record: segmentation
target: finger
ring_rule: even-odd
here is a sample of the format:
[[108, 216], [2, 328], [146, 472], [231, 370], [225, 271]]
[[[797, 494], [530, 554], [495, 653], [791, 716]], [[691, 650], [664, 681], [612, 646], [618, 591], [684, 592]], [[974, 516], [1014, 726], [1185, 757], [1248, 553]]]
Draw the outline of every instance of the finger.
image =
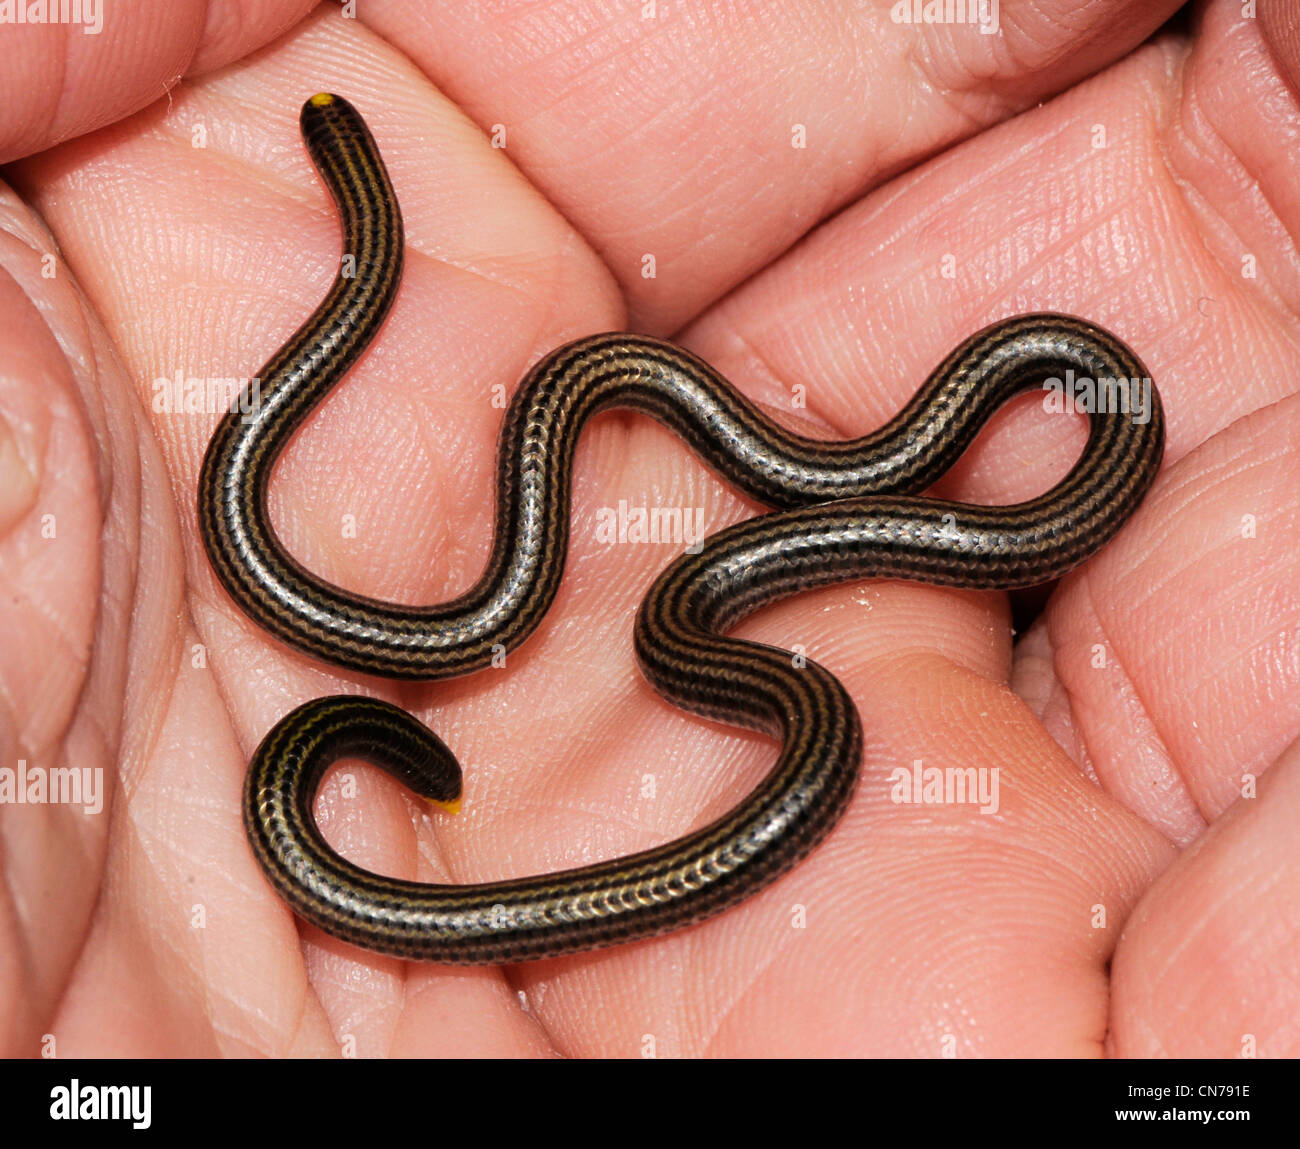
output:
[[1239, 800], [1150, 887], [1126, 926], [1115, 957], [1110, 1045], [1121, 1057], [1294, 1058], [1300, 1051], [1299, 945], [1300, 870], [1294, 849], [1296, 812], [1300, 805], [1300, 746], [1294, 744], [1257, 779], [1251, 774], [1242, 780]]
[[1067, 0], [1000, 0], [983, 23], [935, 22], [915, 19], [916, 2], [864, 5], [782, 3], [756, 9], [718, 4], [684, 6], [652, 2], [611, 7], [576, 0], [537, 8], [507, 4], [365, 5], [362, 19], [405, 50], [509, 155], [601, 254], [628, 297], [635, 327], [668, 334], [783, 252], [819, 223], [891, 175], [1075, 84], [1134, 49], [1177, 8], [1176, 1], [1111, 0], [1082, 7]]
[[[1150, 548], [1146, 563], [1112, 595], [1068, 594], [1049, 618], [1052, 643], [1077, 650], [1082, 657], [1056, 660], [1062, 696], [1069, 698], [1069, 724], [1081, 731], [1085, 757], [1103, 786], [1176, 842], [1190, 843], [1238, 798], [1243, 774], [1259, 775], [1300, 732], [1296, 717], [1300, 696], [1300, 665], [1293, 652], [1300, 619], [1300, 563], [1293, 545], [1300, 523], [1292, 495], [1300, 478], [1300, 447], [1295, 414], [1300, 398], [1292, 397], [1240, 420], [1199, 447], [1170, 470], [1142, 513]], [[1086, 632], [1105, 635], [1103, 655], [1087, 654]]]
[[0, 161], [9, 161], [108, 125], [162, 98], [182, 77], [221, 67], [266, 44], [302, 18], [313, 6], [314, 0], [219, 0], [215, 2], [156, 0], [80, 0], [75, 4], [9, 4], [0, 31], [0, 45], [5, 51], [6, 66], [0, 77], [0, 100], [7, 112], [0, 126]]
[[[139, 571], [142, 504], [142, 474], [148, 474], [165, 507], [168, 496], [133, 411], [118, 404], [125, 383], [110, 344], [49, 234], [7, 189], [0, 201], [5, 370], [0, 386], [0, 563], [4, 573], [0, 605], [0, 815], [4, 822], [3, 982], [0, 986], [0, 1032], [11, 1055], [56, 1055], [63, 1033], [55, 1025], [56, 1011], [93, 926], [113, 818], [120, 818], [125, 775], [120, 755], [133, 749], [131, 722], [151, 710], [148, 673], [137, 696], [126, 690], [134, 656], [148, 661], [174, 637], [175, 594], [136, 598], [148, 588]], [[159, 548], [143, 548], [156, 561], [171, 536], [164, 524]]]

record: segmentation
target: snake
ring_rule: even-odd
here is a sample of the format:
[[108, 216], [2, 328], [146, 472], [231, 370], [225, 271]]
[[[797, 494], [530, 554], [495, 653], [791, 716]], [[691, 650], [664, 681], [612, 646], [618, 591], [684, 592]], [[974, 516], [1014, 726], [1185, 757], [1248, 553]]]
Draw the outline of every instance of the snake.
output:
[[479, 670], [533, 634], [558, 592], [570, 535], [570, 476], [580, 430], [597, 414], [616, 408], [644, 413], [672, 430], [725, 481], [771, 510], [715, 533], [674, 560], [656, 579], [637, 611], [633, 643], [643, 675], [659, 694], [684, 711], [768, 736], [781, 747], [775, 765], [733, 809], [671, 842], [625, 856], [556, 872], [474, 884], [426, 883], [387, 877], [353, 864], [328, 845], [314, 818], [315, 794], [328, 767], [344, 757], [370, 761], [423, 798], [455, 809], [463, 779], [455, 755], [431, 730], [396, 705], [357, 694], [309, 700], [276, 723], [251, 756], [243, 793], [243, 821], [252, 850], [270, 882], [296, 914], [334, 936], [380, 954], [448, 964], [504, 964], [550, 958], [648, 938], [707, 919], [774, 883], [824, 840], [849, 806], [862, 772], [863, 732], [855, 704], [840, 680], [813, 660], [727, 633], [764, 605], [807, 590], [860, 579], [904, 579], [951, 587], [1004, 590], [1047, 583], [1079, 565], [1111, 539], [1141, 503], [1162, 463], [1165, 419], [1155, 387], [1140, 412], [1119, 402], [1093, 405], [1086, 444], [1071, 470], [1045, 494], [1012, 505], [984, 506], [931, 498], [922, 493], [946, 472], [1006, 400], [1055, 378], [1151, 383], [1141, 359], [1119, 338], [1083, 319], [1047, 312], [1005, 318], [968, 337], [939, 364], [898, 414], [870, 434], [841, 442], [808, 437], [784, 428], [699, 357], [665, 340], [624, 332], [596, 334], [554, 349], [531, 368], [513, 393], [498, 437], [493, 542], [481, 576], [464, 594], [432, 606], [405, 606], [352, 593], [313, 575], [289, 553], [269, 522], [266, 493], [275, 462], [297, 429], [349, 370], [382, 327], [397, 294], [405, 249], [400, 209], [379, 149], [360, 113], [342, 96], [321, 92], [306, 101], [300, 115], [301, 138], [340, 215], [345, 258], [324, 301], [259, 371], [257, 401], [224, 414], [207, 448], [197, 489], [200, 532], [212, 568], [234, 603], [256, 624], [296, 651], [351, 672], [403, 680], [438, 680]]

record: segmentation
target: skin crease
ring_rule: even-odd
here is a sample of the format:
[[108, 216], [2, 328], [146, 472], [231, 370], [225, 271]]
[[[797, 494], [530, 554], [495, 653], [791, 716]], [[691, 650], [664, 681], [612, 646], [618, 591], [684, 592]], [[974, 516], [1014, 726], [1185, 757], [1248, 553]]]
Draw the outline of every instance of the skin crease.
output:
[[[153, 27], [67, 49], [61, 88], [23, 84], [0, 244], [6, 365], [0, 383], [0, 761], [103, 768], [109, 792], [100, 816], [53, 806], [0, 806], [6, 896], [0, 904], [0, 1036], [6, 1054], [113, 1055], [578, 1055], [1239, 1056], [1251, 1035], [1262, 1057], [1300, 1054], [1300, 875], [1293, 846], [1300, 715], [1296, 533], [1298, 327], [1296, 38], [1277, 9], [1214, 2], [1151, 39], [1160, 5], [1110, 2], [1049, 28], [1071, 4], [1000, 5], [1005, 36], [891, 26], [886, 4], [851, 27], [836, 3], [748, 23], [708, 6], [647, 22], [631, 6], [372, 3], [353, 21], [326, 7], [271, 43], [303, 5], [244, 5], [246, 19], [175, 25], [143, 4], [121, 16]], [[323, 297], [339, 257], [338, 221], [296, 135], [299, 104], [322, 87], [348, 95], [375, 130], [407, 219], [407, 278], [380, 341], [292, 447], [274, 481], [273, 514], [293, 552], [322, 576], [381, 598], [436, 602], [469, 584], [484, 557], [499, 389], [560, 341], [625, 325], [678, 338], [779, 415], [838, 438], [881, 424], [958, 340], [996, 317], [1048, 307], [1099, 321], [1132, 344], [1159, 382], [1170, 428], [1165, 475], [1118, 540], [1059, 587], [1031, 632], [1013, 646], [1003, 596], [868, 583], [804, 595], [762, 613], [737, 633], [807, 652], [843, 679], [863, 714], [867, 760], [859, 796], [834, 835], [787, 879], [710, 924], [624, 949], [505, 970], [407, 965], [350, 948], [296, 923], [265, 883], [243, 839], [238, 797], [249, 752], [273, 722], [309, 696], [363, 689], [398, 702], [440, 731], [469, 772], [463, 813], [435, 819], [375, 770], [353, 763], [328, 780], [317, 809], [331, 842], [362, 866], [422, 880], [482, 880], [578, 864], [664, 841], [730, 806], [770, 764], [771, 744], [678, 714], [640, 681], [630, 649], [634, 607], [676, 547], [597, 543], [597, 509], [618, 504], [701, 507], [710, 531], [753, 512], [657, 426], [629, 416], [603, 418], [579, 447], [570, 568], [551, 616], [502, 671], [424, 687], [352, 679], [287, 652], [251, 628], [219, 590], [197, 541], [194, 482], [215, 414], [152, 411], [155, 378], [249, 376]], [[1000, 417], [940, 490], [967, 501], [1004, 502], [1046, 489], [1081, 445], [1080, 427], [1033, 412], [1031, 398]], [[894, 804], [886, 778], [918, 758], [930, 766], [997, 766], [1001, 809]], [[142, 94], [195, 60], [190, 79], [134, 117], [43, 152], [98, 121], [104, 75]], [[49, 229], [65, 262], [42, 278]], [[791, 123], [808, 124], [808, 147], [790, 148]], [[506, 124], [504, 153], [482, 133]]]

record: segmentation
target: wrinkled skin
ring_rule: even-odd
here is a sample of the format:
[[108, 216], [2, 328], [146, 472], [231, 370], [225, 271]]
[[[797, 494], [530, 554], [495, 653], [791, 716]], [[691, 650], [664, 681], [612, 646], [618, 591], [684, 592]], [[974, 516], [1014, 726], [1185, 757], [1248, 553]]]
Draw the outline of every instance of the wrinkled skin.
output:
[[[302, 1], [166, 3], [119, 4], [103, 32], [6, 26], [0, 154], [5, 160], [0, 405], [0, 762], [102, 771], [104, 809], [0, 805], [5, 886], [0, 906], [0, 1036], [9, 1055], [796, 1055], [1295, 1056], [1300, 1053], [1300, 870], [1292, 829], [1300, 799], [1299, 409], [1298, 42], [1277, 2], [1250, 19], [1225, 1], [1157, 32], [1174, 3], [1003, 0], [1000, 33], [891, 24], [888, 5], [773, 3], [762, 20], [748, 6], [674, 5], [648, 20], [633, 6], [366, 2], [354, 21]], [[238, 800], [248, 754], [275, 720], [309, 696], [360, 689], [397, 701], [442, 732], [468, 769], [465, 811], [436, 817], [368, 765], [348, 763], [327, 780], [317, 808], [329, 839], [361, 865], [426, 881], [500, 878], [615, 856], [679, 835], [737, 801], [773, 758], [772, 744], [676, 713], [641, 682], [630, 649], [635, 604], [680, 546], [599, 542], [601, 507], [698, 506], [710, 531], [754, 512], [663, 430], [635, 416], [601, 418], [579, 448], [571, 562], [554, 612], [504, 669], [426, 687], [357, 680], [290, 653], [247, 624], [216, 585], [197, 540], [194, 484], [216, 412], [157, 410], [155, 379], [249, 377], [322, 298], [340, 253], [337, 219], [297, 137], [297, 107], [319, 88], [342, 92], [365, 113], [387, 158], [408, 225], [407, 277], [381, 340], [296, 440], [275, 477], [272, 513], [292, 551], [323, 577], [382, 598], [437, 602], [469, 584], [486, 554], [499, 399], [542, 352], [579, 335], [621, 327], [678, 338], [790, 424], [831, 437], [860, 434], [887, 419], [949, 348], [986, 322], [1025, 310], [1071, 311], [1112, 328], [1138, 351], [1162, 390], [1170, 428], [1165, 470], [1146, 504], [1107, 551], [1060, 583], [1032, 627], [1013, 642], [1006, 596], [891, 584], [845, 586], [794, 598], [747, 622], [739, 633], [805, 651], [841, 677], [862, 709], [868, 758], [855, 804], [827, 843], [782, 882], [712, 923], [624, 949], [510, 969], [455, 970], [375, 958], [298, 924], [264, 882], [243, 837]], [[941, 488], [948, 497], [1003, 503], [1047, 488], [1082, 444], [1082, 422], [1043, 415], [1028, 398], [1004, 412]], [[915, 762], [998, 770], [999, 809], [893, 802], [889, 774]]]

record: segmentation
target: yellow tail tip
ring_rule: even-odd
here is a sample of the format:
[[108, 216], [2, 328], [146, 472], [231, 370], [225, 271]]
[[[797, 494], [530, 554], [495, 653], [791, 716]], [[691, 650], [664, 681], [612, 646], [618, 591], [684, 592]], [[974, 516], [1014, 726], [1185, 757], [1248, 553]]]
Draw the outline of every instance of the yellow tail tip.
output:
[[462, 799], [459, 797], [449, 801], [441, 801], [434, 799], [426, 799], [433, 805], [452, 815], [458, 814], [461, 809]]
[[327, 106], [335, 102], [336, 98], [334, 94], [327, 92], [319, 92], [310, 97], [309, 102], [312, 106], [321, 107]]

